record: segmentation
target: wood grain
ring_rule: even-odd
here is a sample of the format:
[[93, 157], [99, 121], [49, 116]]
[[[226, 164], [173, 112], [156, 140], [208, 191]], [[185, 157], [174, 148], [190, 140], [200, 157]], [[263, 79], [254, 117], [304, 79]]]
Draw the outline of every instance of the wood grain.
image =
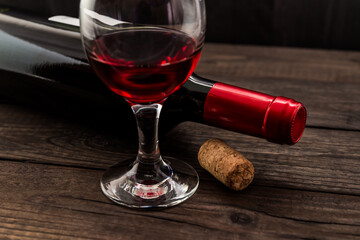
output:
[[[265, 140], [242, 135], [238, 135], [222, 130], [198, 125], [194, 128], [193, 123], [188, 123], [179, 127], [178, 132], [174, 132], [169, 134], [170, 139], [166, 141], [177, 147], [176, 151], [182, 152], [186, 151], [189, 155], [193, 152], [194, 157], [200, 145], [210, 138], [220, 138], [239, 151], [248, 159], [252, 162], [255, 168], [255, 178], [252, 184], [266, 186], [274, 186], [284, 188], [291, 188], [308, 190], [313, 191], [321, 191], [360, 195], [359, 163], [360, 155], [359, 147], [360, 143], [360, 132], [319, 129], [312, 128], [306, 129], [303, 137], [300, 142], [293, 146], [278, 145], [266, 142]], [[172, 146], [164, 146], [162, 151], [166, 151]], [[200, 176], [203, 177], [211, 176], [206, 174]]]
[[304, 239], [319, 235], [327, 239], [351, 239], [360, 236], [360, 223], [359, 219], [360, 197], [354, 196], [266, 187], [252, 186], [243, 192], [237, 193], [228, 190], [221, 186], [215, 185], [205, 181], [201, 181], [201, 188], [194, 197], [180, 206], [159, 211], [137, 211], [117, 206], [113, 204], [103, 196], [99, 189], [98, 180], [101, 175], [102, 171], [98, 170], [92, 170], [5, 161], [0, 161], [0, 167], [8, 170], [1, 173], [0, 234], [5, 233], [9, 236], [28, 239], [38, 238], [43, 239], [68, 239], [72, 238], [81, 239], [108, 239], [112, 238], [129, 239], [157, 239], [160, 235], [165, 238], [178, 239], [196, 238], [205, 239], [280, 238], [293, 238]]
[[[7, 100], [0, 103], [0, 239], [209, 239], [360, 239], [360, 152], [359, 99], [360, 87], [358, 62], [360, 54], [355, 52], [307, 50], [207, 44], [196, 72], [202, 76], [219, 80], [240, 86], [276, 95], [284, 95], [304, 102], [309, 111], [308, 126], [300, 142], [292, 146], [276, 145], [265, 140], [191, 122], [183, 123], [161, 137], [160, 141], [162, 153], [166, 156], [179, 157], [196, 168], [200, 177], [200, 187], [194, 196], [179, 206], [156, 211], [141, 211], [124, 208], [114, 204], [103, 195], [99, 186], [99, 179], [106, 168], [120, 161], [133, 157], [137, 149], [136, 134], [106, 125], [101, 120], [98, 124], [82, 119], [62, 118], [16, 104]], [[210, 138], [220, 138], [239, 151], [252, 162], [255, 168], [255, 178], [252, 184], [242, 192], [235, 192], [228, 189], [200, 167], [196, 157], [200, 146]]]
[[[302, 140], [294, 146], [277, 145], [264, 140], [204, 125], [189, 122], [182, 124], [172, 131], [161, 137], [161, 147], [163, 154], [178, 157], [186, 160], [197, 168], [202, 177], [210, 178], [200, 167], [196, 159], [199, 148], [205, 141], [211, 138], [218, 138], [222, 139], [242, 153], [254, 164], [256, 170], [254, 184], [319, 191], [335, 192], [360, 195], [360, 131], [346, 131], [310, 128], [306, 129]], [[120, 131], [110, 134], [99, 126], [99, 129], [83, 126], [69, 122], [61, 121], [55, 118], [39, 112], [29, 111], [21, 107], [7, 105], [6, 109], [0, 107], [3, 113], [0, 117], [0, 158], [28, 162], [79, 167], [94, 169], [105, 169], [118, 161], [130, 159], [137, 151], [136, 138], [129, 138], [130, 132], [122, 136]], [[137, 132], [133, 132], [134, 137]]]

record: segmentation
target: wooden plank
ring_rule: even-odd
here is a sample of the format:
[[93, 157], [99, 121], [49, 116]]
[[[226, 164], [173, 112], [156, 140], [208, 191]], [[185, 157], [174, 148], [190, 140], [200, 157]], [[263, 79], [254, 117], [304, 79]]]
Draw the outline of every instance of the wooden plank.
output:
[[[346, 49], [360, 50], [359, 44], [360, 34], [358, 28], [360, 19], [358, 14], [360, 7], [357, 0], [303, 0], [299, 1], [279, 0], [259, 0], [255, 1], [247, 0], [225, 0], [221, 1], [211, 0], [206, 1], [207, 21], [207, 40], [213, 42], [286, 46]], [[59, 2], [54, 0], [39, 0], [34, 3], [26, 2], [19, 0], [0, 0], [0, 4], [44, 16], [59, 15], [68, 15], [78, 17], [78, 12], [79, 0], [68, 0]]]
[[280, 45], [289, 46], [295, 46], [318, 47], [328, 48], [331, 47], [330, 43], [332, 35], [331, 32], [331, 24], [334, 24], [334, 15], [333, 15], [335, 4], [338, 8], [338, 2], [345, 2], [344, 6], [351, 1], [323, 0], [315, 0], [311, 1], [305, 0], [299, 1], [275, 0], [275, 4], [273, 17], [274, 31], [274, 42]]
[[[256, 176], [254, 184], [258, 185], [342, 193], [360, 195], [360, 132], [354, 131], [344, 131], [310, 128], [306, 129], [303, 139], [297, 144], [293, 146], [288, 146], [273, 144], [264, 140], [204, 125], [189, 122], [182, 124], [167, 134], [161, 137], [161, 147], [163, 154], [171, 156], [178, 156], [196, 167], [202, 178], [208, 179], [209, 175], [202, 170], [196, 160], [198, 149], [209, 138], [221, 138], [248, 157], [254, 164], [256, 171]], [[106, 122], [101, 122], [94, 126], [81, 124], [63, 120], [19, 107], [6, 105], [0, 107], [0, 158], [18, 161], [74, 166], [81, 168], [105, 169], [122, 159], [129, 159], [137, 152], [136, 131], [124, 134], [117, 127], [105, 126]]]
[[360, 52], [354, 52], [312, 50], [285, 48], [253, 47], [249, 46], [206, 44], [203, 53], [195, 72], [201, 76], [277, 96], [281, 95], [293, 98], [304, 103], [308, 110], [308, 126], [319, 127], [325, 127], [339, 129], [360, 130], [360, 69], [357, 64], [360, 59]]
[[260, 44], [272, 44], [273, 38], [273, 22], [272, 20], [273, 16], [274, 0], [259, 0], [255, 1], [247, 0], [225, 0], [223, 1], [209, 0], [206, 1], [207, 25], [206, 40], [212, 42], [235, 43]]
[[[181, 239], [193, 238], [204, 239], [352, 239], [360, 237], [360, 164], [359, 97], [359, 53], [331, 52], [290, 49], [219, 45], [210, 44], [205, 48], [203, 59], [198, 68], [200, 75], [212, 77], [237, 85], [277, 95], [285, 95], [302, 101], [309, 106], [309, 125], [301, 142], [293, 146], [281, 146], [269, 143], [264, 140], [194, 123], [184, 123], [161, 138], [161, 148], [164, 155], [177, 156], [194, 166], [199, 173], [201, 181], [199, 190], [194, 197], [179, 206], [159, 211], [138, 211], [120, 207], [110, 202], [100, 191], [99, 179], [104, 170], [118, 161], [133, 156], [137, 146], [135, 133], [122, 131], [119, 125], [113, 126], [104, 120], [95, 124], [68, 118], [58, 118], [41, 112], [7, 103], [0, 104], [0, 212], [0, 237], [7, 239], [129, 239], [137, 238], [156, 239], [162, 238]], [[200, 167], [196, 160], [197, 152], [202, 143], [213, 137], [221, 138], [245, 155], [255, 166], [255, 180], [246, 191], [236, 193], [228, 190]]]
[[0, 161], [0, 168], [7, 170], [0, 173], [0, 235], [7, 236], [11, 239], [72, 239], [107, 239], [112, 238], [130, 239], [135, 237], [139, 239], [157, 239], [162, 238], [183, 239], [188, 237], [202, 239], [274, 239], [291, 238], [306, 239], [315, 238], [338, 239], [352, 239], [360, 236], [360, 197], [346, 195], [293, 190], [256, 186], [250, 186], [247, 190], [238, 193], [228, 190], [212, 181], [201, 180], [200, 189], [192, 198], [179, 206], [159, 211], [138, 211], [124, 208], [110, 202], [100, 191], [98, 180], [103, 171], [37, 164]]
[[245, 78], [253, 79], [260, 78], [266, 78], [270, 79], [279, 78], [285, 81], [292, 80], [317, 82], [328, 83], [338, 82], [345, 83], [355, 83], [360, 84], [359, 75], [360, 77], [360, 69], [357, 67], [360, 60], [360, 52], [352, 51], [335, 51], [292, 48], [270, 47], [251, 46], [243, 45], [217, 44], [207, 43], [204, 47], [199, 63], [196, 69], [197, 72], [207, 74], [214, 74], [218, 76], [224, 75], [224, 77]]
[[[288, 188], [303, 189], [313, 191], [321, 191], [360, 195], [360, 179], [359, 175], [360, 165], [360, 132], [332, 130], [311, 128], [306, 129], [303, 137], [298, 144], [292, 146], [278, 145], [270, 143], [265, 140], [243, 135], [236, 135], [231, 132], [190, 123], [185, 123], [167, 135], [166, 142], [170, 144], [162, 147], [164, 153], [170, 154], [175, 145], [178, 153], [187, 152], [188, 158], [196, 159], [196, 154], [202, 143], [211, 138], [219, 138], [225, 141], [231, 146], [244, 154], [253, 164], [255, 168], [255, 179], [253, 184], [264, 186], [274, 186], [284, 188]], [[198, 168], [201, 178], [207, 178], [207, 174], [203, 175], [203, 170]]]
[[[207, 11], [210, 19], [207, 24], [207, 28], [216, 32], [218, 40], [217, 42], [215, 38], [208, 34], [205, 36], [209, 36], [208, 40], [212, 42], [232, 43], [268, 45], [273, 45], [273, 32], [274, 28], [272, 19], [274, 18], [274, 0], [259, 0], [255, 1], [249, 0], [233, 0], [231, 8], [223, 9], [223, 14], [231, 15], [232, 22], [220, 20], [222, 27], [214, 29], [213, 21], [219, 21], [219, 18], [213, 18], [214, 12], [210, 11]], [[229, 38], [223, 37], [223, 32], [231, 32], [233, 37]], [[215, 0], [211, 3], [216, 6], [218, 1]]]
[[279, 0], [274, 0], [273, 25], [273, 40], [275, 45], [306, 47], [348, 49], [359, 50], [359, 41], [360, 35], [357, 27], [359, 23], [360, 19], [357, 13], [360, 9], [360, 6], [356, 0], [303, 0], [299, 1]]

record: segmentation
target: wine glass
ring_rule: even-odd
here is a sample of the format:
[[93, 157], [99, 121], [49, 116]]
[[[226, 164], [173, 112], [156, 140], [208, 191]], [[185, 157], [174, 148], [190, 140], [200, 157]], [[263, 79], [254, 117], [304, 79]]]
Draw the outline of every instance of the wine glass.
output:
[[205, 5], [204, 0], [82, 0], [80, 4], [80, 14], [81, 32], [83, 43], [88, 59], [94, 70], [104, 83], [114, 92], [127, 100], [133, 110], [137, 122], [139, 141], [139, 149], [136, 158], [129, 161], [122, 161], [105, 172], [101, 180], [101, 187], [105, 195], [115, 202], [124, 206], [140, 208], [173, 206], [182, 202], [195, 193], [199, 183], [199, 178], [195, 170], [189, 165], [177, 159], [162, 158], [158, 145], [158, 122], [162, 104], [168, 96], [180, 88], [192, 73], [199, 59], [205, 36]]

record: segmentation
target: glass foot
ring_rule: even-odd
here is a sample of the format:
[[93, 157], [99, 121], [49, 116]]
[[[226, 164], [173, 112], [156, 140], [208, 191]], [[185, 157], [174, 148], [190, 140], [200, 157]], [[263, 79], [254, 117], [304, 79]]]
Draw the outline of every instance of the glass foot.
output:
[[167, 207], [176, 205], [184, 201], [194, 194], [199, 184], [199, 178], [196, 171], [189, 165], [182, 161], [175, 159], [171, 159], [171, 162], [160, 159], [154, 163], [143, 163], [138, 160], [132, 163], [128, 161], [125, 163], [120, 163], [112, 167], [105, 172], [100, 182], [102, 190], [106, 196], [116, 203], [129, 207], [136, 208]]

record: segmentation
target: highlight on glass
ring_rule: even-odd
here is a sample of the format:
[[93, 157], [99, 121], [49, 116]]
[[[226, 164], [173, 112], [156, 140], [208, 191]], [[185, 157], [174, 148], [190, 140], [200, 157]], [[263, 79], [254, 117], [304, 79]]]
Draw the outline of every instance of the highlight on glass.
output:
[[80, 26], [83, 45], [90, 63], [95, 72], [108, 88], [125, 99], [130, 105], [134, 113], [137, 122], [139, 141], [139, 149], [137, 155], [134, 159], [119, 159], [119, 163], [106, 171], [101, 180], [101, 187], [105, 195], [115, 202], [125, 206], [138, 208], [161, 207], [173, 206], [182, 202], [195, 193], [199, 183], [199, 178], [195, 170], [189, 164], [177, 159], [162, 157], [158, 145], [158, 122], [162, 105], [166, 98], [182, 86], [192, 73], [199, 59], [205, 36], [205, 4], [203, 0], [82, 0], [80, 4]]

